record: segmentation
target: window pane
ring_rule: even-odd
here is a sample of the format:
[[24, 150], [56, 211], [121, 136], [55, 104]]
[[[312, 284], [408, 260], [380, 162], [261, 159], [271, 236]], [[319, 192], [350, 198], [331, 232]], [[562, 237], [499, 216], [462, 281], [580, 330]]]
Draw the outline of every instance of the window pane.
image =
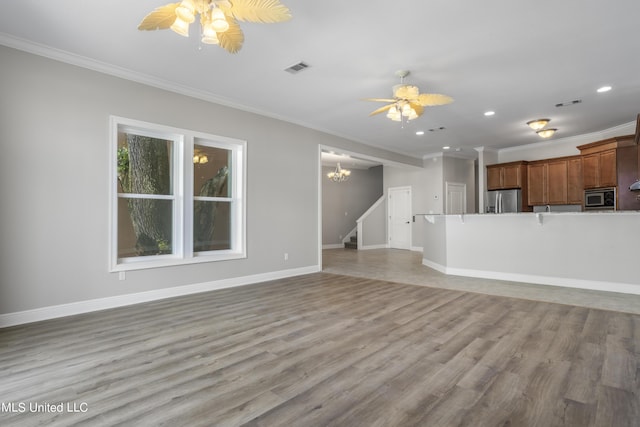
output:
[[172, 242], [173, 200], [168, 200], [125, 198], [118, 198], [118, 258], [146, 256], [173, 253]]
[[231, 202], [200, 201], [194, 201], [194, 252], [231, 249], [231, 217], [230, 212]]
[[231, 197], [231, 176], [230, 172], [231, 150], [194, 144], [194, 165], [194, 196], [217, 197]]
[[119, 132], [118, 137], [117, 162], [118, 178], [118, 189], [119, 193], [173, 195], [172, 180], [172, 159], [173, 141], [138, 135], [131, 133]]

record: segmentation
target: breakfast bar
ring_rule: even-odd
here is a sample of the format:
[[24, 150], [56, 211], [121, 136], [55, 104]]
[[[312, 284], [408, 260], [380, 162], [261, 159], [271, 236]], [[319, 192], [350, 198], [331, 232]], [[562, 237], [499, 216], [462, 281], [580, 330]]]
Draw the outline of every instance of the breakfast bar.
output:
[[445, 274], [559, 286], [635, 294], [640, 294], [640, 211], [609, 212], [529, 213], [442, 215], [424, 215], [424, 231], [423, 264]]

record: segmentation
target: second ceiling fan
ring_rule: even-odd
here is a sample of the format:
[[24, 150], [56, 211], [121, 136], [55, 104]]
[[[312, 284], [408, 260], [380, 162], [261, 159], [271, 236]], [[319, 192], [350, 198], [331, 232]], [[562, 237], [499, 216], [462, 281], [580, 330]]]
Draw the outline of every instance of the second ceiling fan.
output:
[[407, 70], [400, 70], [395, 73], [400, 79], [400, 84], [393, 86], [393, 98], [366, 98], [367, 101], [380, 102], [386, 102], [388, 104], [375, 110], [368, 115], [372, 116], [387, 111], [387, 117], [394, 121], [412, 120], [421, 116], [424, 112], [424, 107], [444, 105], [449, 104], [453, 102], [453, 98], [447, 95], [440, 94], [426, 93], [421, 94], [417, 86], [405, 84], [403, 79], [411, 73]]

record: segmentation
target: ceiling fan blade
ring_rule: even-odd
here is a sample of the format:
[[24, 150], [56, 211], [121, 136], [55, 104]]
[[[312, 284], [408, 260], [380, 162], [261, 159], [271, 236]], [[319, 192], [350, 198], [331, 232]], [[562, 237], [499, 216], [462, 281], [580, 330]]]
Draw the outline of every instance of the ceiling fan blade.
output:
[[423, 106], [436, 106], [449, 104], [454, 101], [452, 97], [446, 95], [440, 94], [420, 94], [417, 99], [416, 102]]
[[386, 111], [390, 109], [394, 104], [392, 103], [379, 108], [370, 113], [369, 116], [372, 116]]
[[409, 103], [415, 112], [416, 112], [417, 116], [421, 116], [424, 112], [424, 107], [419, 104], [416, 102], [411, 102]]
[[221, 5], [222, 10], [234, 16], [238, 20], [243, 21], [263, 23], [276, 23], [290, 20], [292, 17], [289, 9], [278, 0], [232, 0], [230, 8], [226, 8], [225, 5]]
[[381, 102], [397, 102], [397, 99], [378, 98], [365, 98], [362, 100], [366, 101]]
[[230, 53], [237, 53], [242, 47], [244, 40], [244, 35], [237, 21], [231, 17], [227, 15], [227, 21], [229, 25], [229, 29], [222, 33], [217, 33], [217, 37], [219, 41], [220, 46], [226, 50]]
[[180, 5], [180, 2], [165, 5], [157, 8], [146, 16], [141, 22], [138, 27], [139, 30], [146, 30], [169, 29], [176, 19], [175, 9]]

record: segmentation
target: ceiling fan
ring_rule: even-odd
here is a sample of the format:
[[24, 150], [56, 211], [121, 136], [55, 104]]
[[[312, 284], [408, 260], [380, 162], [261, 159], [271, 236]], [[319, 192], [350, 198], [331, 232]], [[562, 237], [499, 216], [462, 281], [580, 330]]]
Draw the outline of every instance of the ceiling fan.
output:
[[368, 115], [372, 116], [387, 111], [387, 117], [394, 121], [412, 120], [421, 116], [424, 112], [424, 107], [444, 105], [452, 103], [454, 99], [449, 96], [441, 94], [424, 93], [420, 94], [418, 86], [404, 84], [404, 78], [411, 73], [407, 70], [399, 70], [394, 74], [400, 78], [400, 84], [393, 86], [393, 98], [367, 98], [366, 101], [381, 102], [387, 102], [388, 104], [375, 110]]
[[146, 30], [169, 29], [185, 37], [189, 37], [189, 25], [195, 21], [196, 15], [200, 14], [201, 42], [208, 44], [218, 44], [230, 53], [237, 53], [242, 47], [244, 40], [244, 35], [238, 23], [240, 21], [263, 23], [272, 23], [283, 22], [292, 18], [289, 9], [277, 0], [183, 0], [180, 2], [168, 4], [157, 8], [146, 16], [138, 26], [138, 30]]

